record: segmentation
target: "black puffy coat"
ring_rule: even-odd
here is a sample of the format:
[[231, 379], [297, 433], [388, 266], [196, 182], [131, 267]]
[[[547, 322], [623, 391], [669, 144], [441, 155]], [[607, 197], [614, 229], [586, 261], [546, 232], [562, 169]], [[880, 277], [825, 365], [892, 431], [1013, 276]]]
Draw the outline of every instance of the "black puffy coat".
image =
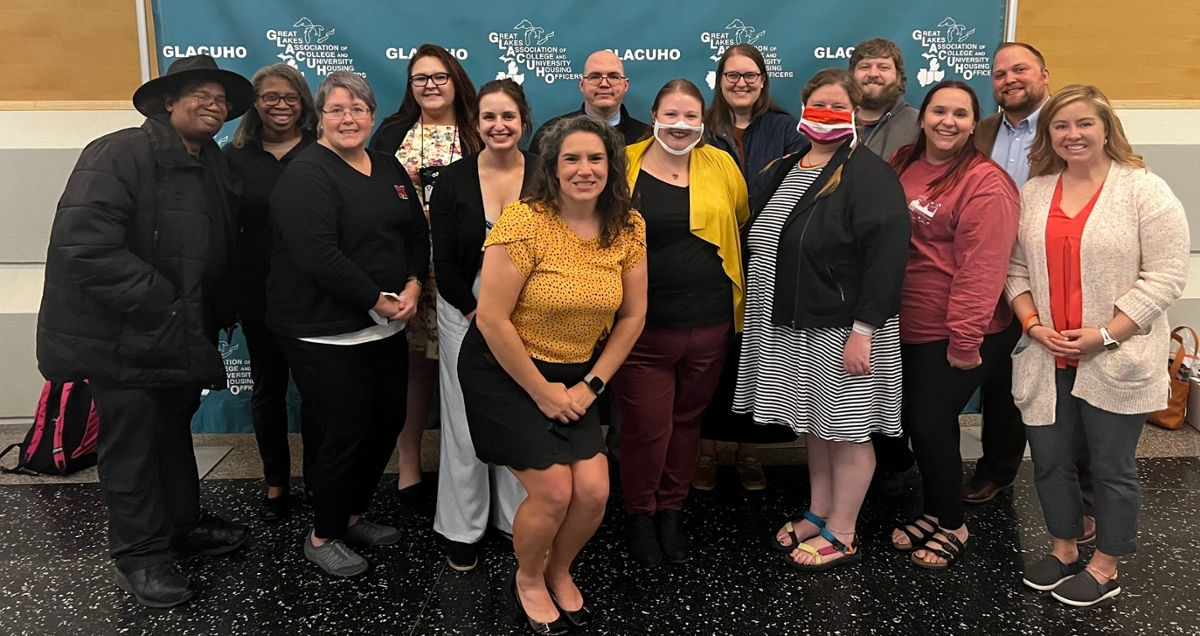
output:
[[220, 327], [235, 322], [227, 262], [234, 253], [238, 186], [232, 182], [227, 162], [214, 141], [205, 142], [198, 158], [189, 154], [175, 130], [164, 120], [147, 119], [140, 128], [123, 129], [95, 140], [86, 147], [69, 178], [54, 219], [47, 256], [44, 288], [37, 328], [37, 354], [40, 372], [49, 380], [70, 381], [85, 378], [133, 387], [174, 386], [225, 387], [223, 359], [215, 346]]

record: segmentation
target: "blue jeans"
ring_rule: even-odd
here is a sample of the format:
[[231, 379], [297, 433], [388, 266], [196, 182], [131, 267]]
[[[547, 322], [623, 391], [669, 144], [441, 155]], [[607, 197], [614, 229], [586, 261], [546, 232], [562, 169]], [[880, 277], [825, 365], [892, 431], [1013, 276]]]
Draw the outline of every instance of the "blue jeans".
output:
[[1111, 556], [1123, 556], [1135, 552], [1140, 499], [1140, 494], [1135, 452], [1147, 414], [1122, 415], [1097, 408], [1070, 394], [1077, 374], [1075, 367], [1056, 370], [1056, 423], [1048, 426], [1026, 426], [1026, 433], [1031, 449], [1036, 486], [1049, 533], [1058, 539], [1076, 539], [1083, 536], [1083, 502], [1076, 464], [1084, 449], [1090, 452], [1095, 498], [1097, 549]]

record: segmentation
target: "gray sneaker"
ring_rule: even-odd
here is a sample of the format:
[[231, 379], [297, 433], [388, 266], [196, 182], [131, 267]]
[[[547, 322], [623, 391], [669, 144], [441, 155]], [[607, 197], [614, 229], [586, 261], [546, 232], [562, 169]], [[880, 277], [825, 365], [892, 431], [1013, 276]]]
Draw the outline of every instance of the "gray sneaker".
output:
[[1038, 562], [1026, 568], [1023, 579], [1024, 584], [1036, 590], [1043, 591], [1051, 591], [1073, 576], [1084, 570], [1083, 560], [1077, 559], [1074, 563], [1064, 564], [1054, 555], [1047, 555]]
[[394, 544], [400, 540], [401, 534], [397, 528], [376, 523], [361, 517], [358, 522], [348, 528], [343, 538], [348, 542], [369, 546], [388, 545]]
[[366, 560], [347, 546], [339, 539], [328, 540], [320, 547], [314, 546], [307, 534], [304, 539], [304, 553], [306, 558], [320, 566], [326, 573], [340, 577], [352, 577], [362, 574], [368, 570], [369, 566]]

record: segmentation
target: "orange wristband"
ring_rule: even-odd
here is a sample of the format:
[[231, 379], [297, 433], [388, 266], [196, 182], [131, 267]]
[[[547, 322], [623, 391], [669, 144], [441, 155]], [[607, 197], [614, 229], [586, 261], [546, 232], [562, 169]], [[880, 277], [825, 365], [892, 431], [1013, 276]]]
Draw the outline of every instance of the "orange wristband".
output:
[[[1030, 313], [1026, 318], [1022, 320], [1022, 333], [1027, 334], [1031, 326], [1030, 323], [1032, 319], [1040, 317], [1036, 311]], [[1040, 325], [1040, 319], [1039, 322]]]

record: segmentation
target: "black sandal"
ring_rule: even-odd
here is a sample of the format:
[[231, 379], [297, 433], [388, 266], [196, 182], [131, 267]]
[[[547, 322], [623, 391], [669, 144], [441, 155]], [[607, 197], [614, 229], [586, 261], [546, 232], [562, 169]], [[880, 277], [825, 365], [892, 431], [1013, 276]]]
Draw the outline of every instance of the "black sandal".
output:
[[[960, 559], [965, 549], [965, 544], [955, 535], [948, 531], [938, 530], [926, 542], [921, 548], [934, 554], [945, 561], [940, 563], [930, 563], [918, 558], [915, 552], [910, 557], [913, 563], [922, 568], [933, 570], [943, 570], [948, 568]], [[936, 535], [946, 536], [946, 540], [939, 539]], [[930, 547], [931, 543], [939, 547]]]
[[[911, 552], [920, 548], [932, 537], [938, 532], [938, 525], [928, 514], [924, 514], [916, 517], [911, 521], [898, 527], [909, 539], [909, 543], [907, 547], [899, 545], [893, 541], [892, 544], [893, 548], [902, 552]], [[931, 529], [927, 530], [917, 523], [923, 521], [931, 526]], [[917, 534], [909, 530], [909, 526], [916, 528], [921, 534]]]

